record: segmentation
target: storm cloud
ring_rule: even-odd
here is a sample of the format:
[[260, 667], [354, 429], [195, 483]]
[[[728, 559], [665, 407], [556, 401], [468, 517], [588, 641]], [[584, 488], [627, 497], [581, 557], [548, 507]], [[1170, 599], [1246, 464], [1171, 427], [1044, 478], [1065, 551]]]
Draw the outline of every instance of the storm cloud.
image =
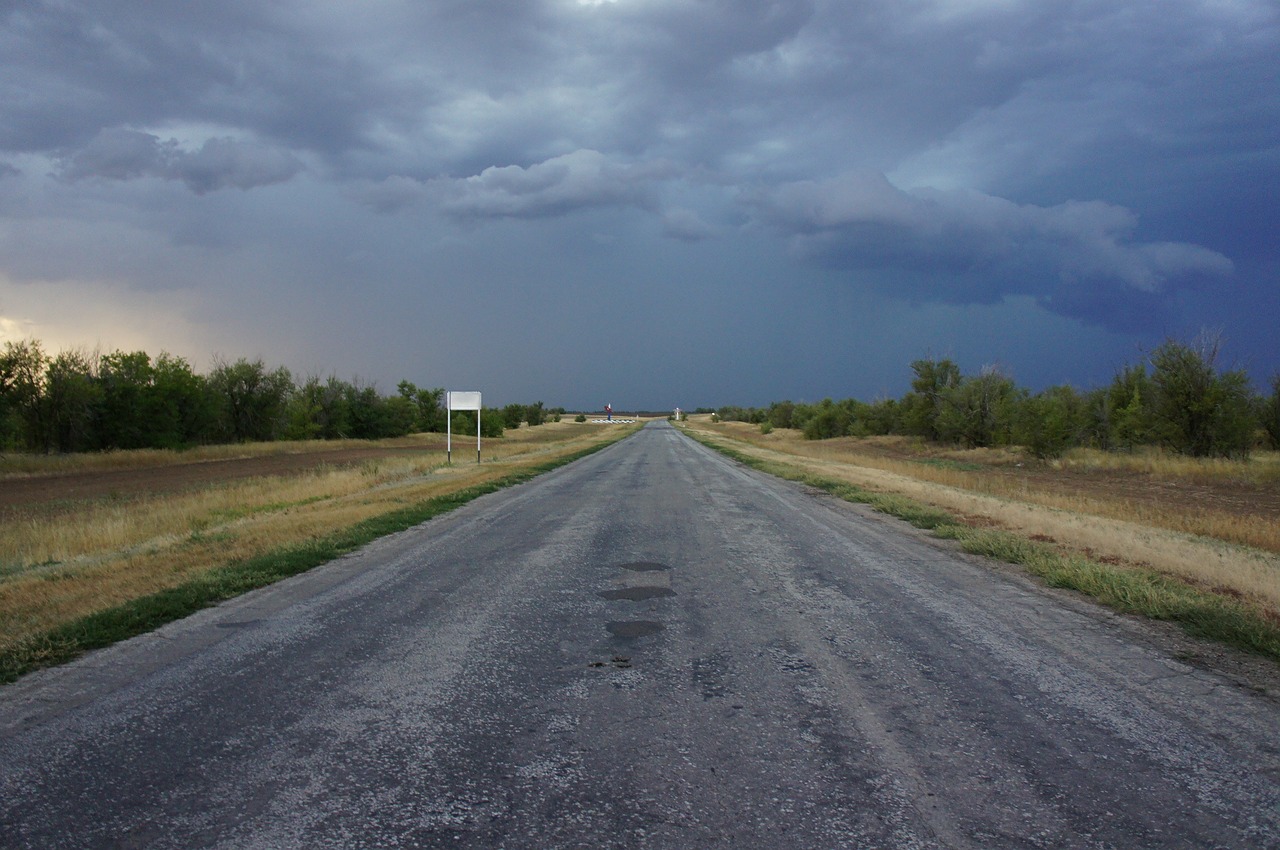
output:
[[[1072, 201], [1050, 207], [1016, 203], [972, 190], [896, 189], [881, 173], [850, 173], [824, 182], [807, 181], [780, 185], [755, 201], [763, 220], [787, 235], [796, 254], [837, 267], [901, 270], [949, 280], [953, 285], [923, 287], [915, 296], [957, 302], [989, 300], [993, 295], [1024, 294], [1036, 296], [1046, 307], [1074, 314], [1081, 299], [1055, 300], [1062, 290], [1085, 291], [1099, 289], [1155, 294], [1174, 288], [1227, 278], [1234, 271], [1231, 259], [1199, 245], [1170, 242], [1141, 242], [1134, 239], [1138, 218], [1127, 209], [1100, 201]], [[1105, 323], [1107, 315], [1091, 317]]]
[[[1000, 359], [1027, 381], [1096, 381], [1163, 336], [1223, 327], [1235, 357], [1262, 376], [1280, 364], [1276, 185], [1280, 185], [1280, 12], [1267, 0], [1071, 3], [1042, 0], [746, 0], [490, 0], [421, 4], [130, 3], [62, 0], [6, 4], [0, 20], [0, 333], [107, 347], [150, 338], [199, 362], [215, 352], [266, 356], [302, 372], [339, 370], [392, 384], [403, 376], [424, 384], [468, 381], [508, 397], [580, 405], [631, 392], [642, 407], [902, 391], [909, 360], [927, 351], [951, 353], [969, 369]], [[188, 336], [156, 335], [143, 293], [165, 293], [163, 321]], [[619, 323], [651, 350], [646, 369], [616, 344]], [[489, 342], [469, 347], [460, 327], [478, 328]]]
[[302, 161], [287, 151], [250, 143], [238, 142], [230, 138], [212, 138], [205, 140], [197, 150], [187, 151], [180, 148], [177, 140], [162, 141], [155, 135], [119, 128], [100, 131], [87, 145], [62, 158], [59, 175], [69, 181], [93, 178], [120, 180], [151, 177], [181, 181], [197, 194], [228, 187], [247, 189], [287, 181], [302, 169]]

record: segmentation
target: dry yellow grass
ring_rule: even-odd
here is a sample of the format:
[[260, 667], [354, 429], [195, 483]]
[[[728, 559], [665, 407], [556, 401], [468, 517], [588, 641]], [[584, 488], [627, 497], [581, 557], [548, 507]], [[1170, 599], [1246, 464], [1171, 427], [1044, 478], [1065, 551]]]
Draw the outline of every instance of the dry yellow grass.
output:
[[[1031, 484], [992, 471], [879, 456], [857, 446], [857, 440], [805, 441], [797, 434], [777, 431], [763, 436], [754, 428], [737, 423], [714, 424], [694, 421], [687, 426], [703, 434], [730, 441], [736, 450], [879, 492], [895, 493], [941, 508], [979, 524], [988, 523], [1111, 561], [1145, 565], [1206, 587], [1244, 596], [1280, 613], [1280, 528], [1264, 518], [1170, 506], [1138, 504], [1102, 494], [1057, 491], [1039, 482]], [[975, 460], [974, 453], [945, 452], [942, 459], [964, 465]], [[988, 464], [1017, 463], [1014, 453], [983, 457]], [[1185, 469], [1163, 474], [1186, 475]]]
[[[909, 451], [916, 441], [900, 437], [807, 441], [798, 431], [776, 430], [766, 436], [744, 423], [694, 423], [694, 427], [768, 450], [827, 463], [876, 469], [965, 491], [1221, 540], [1280, 554], [1280, 525], [1272, 516], [1237, 510], [1223, 510], [1199, 503], [1190, 509], [1185, 503], [1138, 500], [1111, 493], [1103, 488], [1071, 487], [1018, 476], [995, 474], [992, 467], [1015, 467], [1028, 459], [1014, 449], [930, 450], [929, 457], [909, 458], [880, 455], [869, 448], [892, 446]], [[1120, 470], [1143, 473], [1155, 480], [1226, 482], [1280, 487], [1280, 452], [1261, 453], [1251, 462], [1181, 458], [1154, 452], [1131, 455], [1114, 455], [1079, 449], [1055, 464], [1058, 468], [1081, 470]]]
[[497, 479], [512, 472], [619, 436], [623, 430], [562, 423], [510, 432], [500, 441], [486, 441], [486, 463], [459, 460], [455, 443], [455, 464], [446, 467], [440, 454], [378, 459], [353, 468], [324, 468], [301, 475], [261, 477], [228, 482], [191, 492], [140, 497], [126, 504], [89, 504], [74, 512], [45, 518], [35, 514], [0, 518], [0, 651], [37, 633], [128, 600], [177, 585], [199, 573], [227, 563], [316, 538], [404, 506]]
[[1280, 451], [1257, 452], [1247, 461], [1218, 458], [1196, 458], [1178, 455], [1152, 448], [1147, 448], [1128, 453], [1103, 452], [1091, 449], [1074, 449], [1054, 464], [1058, 468], [1087, 470], [1120, 470], [1143, 473], [1163, 478], [1210, 482], [1237, 482], [1265, 486], [1280, 485]]

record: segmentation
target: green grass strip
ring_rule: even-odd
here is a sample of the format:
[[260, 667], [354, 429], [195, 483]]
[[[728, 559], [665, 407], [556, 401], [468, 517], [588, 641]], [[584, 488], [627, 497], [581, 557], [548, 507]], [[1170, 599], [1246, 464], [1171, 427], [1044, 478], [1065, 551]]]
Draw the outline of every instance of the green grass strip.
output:
[[6, 684], [35, 669], [62, 664], [82, 654], [142, 634], [231, 598], [325, 564], [380, 537], [402, 531], [457, 508], [477, 498], [529, 480], [594, 453], [633, 433], [635, 429], [620, 432], [617, 438], [509, 474], [499, 479], [440, 496], [371, 518], [317, 540], [274, 550], [250, 559], [233, 562], [204, 573], [180, 585], [91, 614], [34, 636], [0, 653], [0, 684]]
[[1233, 598], [1203, 590], [1156, 571], [1111, 565], [1061, 551], [1056, 548], [1007, 531], [969, 527], [948, 512], [900, 496], [872, 491], [846, 483], [816, 476], [786, 463], [758, 459], [707, 437], [684, 431], [687, 436], [745, 465], [774, 476], [816, 487], [847, 501], [866, 504], [883, 513], [900, 518], [939, 537], [957, 541], [963, 551], [1023, 566], [1049, 586], [1079, 591], [1117, 611], [1177, 623], [1193, 636], [1210, 639], [1280, 661], [1280, 625], [1255, 607]]

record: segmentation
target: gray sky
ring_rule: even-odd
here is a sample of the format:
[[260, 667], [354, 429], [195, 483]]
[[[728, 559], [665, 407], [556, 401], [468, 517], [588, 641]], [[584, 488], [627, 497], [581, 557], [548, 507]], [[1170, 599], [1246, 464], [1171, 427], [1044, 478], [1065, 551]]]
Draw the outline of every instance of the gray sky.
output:
[[1100, 384], [1169, 335], [1188, 339], [1205, 327], [1224, 331], [1228, 361], [1263, 379], [1280, 366], [1280, 10], [1272, 0], [468, 0], [397, 2], [0, 2], [0, 341], [36, 336], [49, 347], [168, 350], [207, 370], [213, 357], [260, 357], [304, 375], [357, 377], [390, 393], [398, 380], [486, 392], [486, 401], [627, 409], [902, 395], [916, 357], [951, 356], [968, 372], [997, 363], [1025, 386]]

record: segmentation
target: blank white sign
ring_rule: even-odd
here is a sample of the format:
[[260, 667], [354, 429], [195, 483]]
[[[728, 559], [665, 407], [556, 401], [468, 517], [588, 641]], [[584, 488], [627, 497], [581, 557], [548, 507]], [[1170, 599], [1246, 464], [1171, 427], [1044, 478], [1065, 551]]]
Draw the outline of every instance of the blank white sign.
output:
[[481, 392], [473, 391], [453, 391], [448, 393], [448, 406], [450, 410], [481, 410]]

